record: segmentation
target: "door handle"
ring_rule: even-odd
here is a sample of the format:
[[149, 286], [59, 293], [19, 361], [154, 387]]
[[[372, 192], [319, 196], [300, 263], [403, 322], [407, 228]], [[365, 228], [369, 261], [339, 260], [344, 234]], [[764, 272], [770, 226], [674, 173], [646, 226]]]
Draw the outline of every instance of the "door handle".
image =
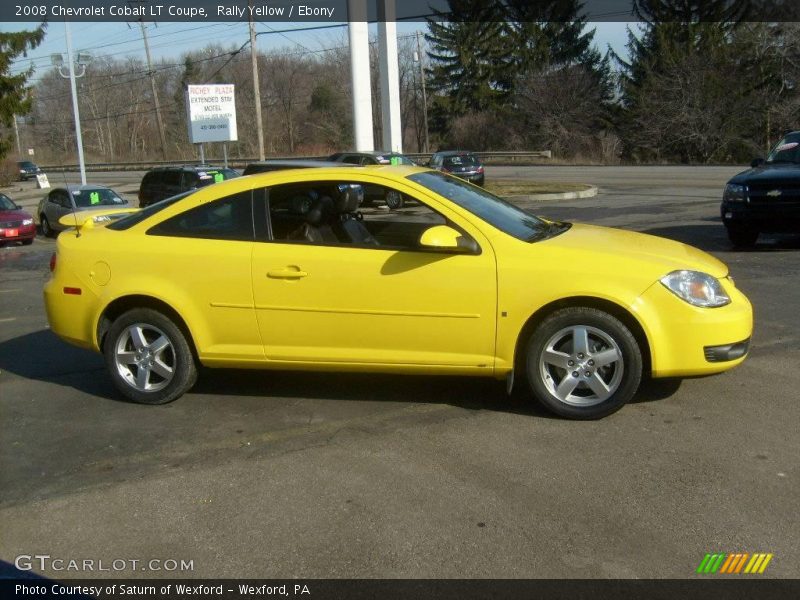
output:
[[267, 272], [267, 278], [284, 279], [290, 279], [294, 280], [303, 278], [308, 276], [307, 272], [301, 270], [297, 267], [287, 267], [287, 268], [275, 270], [271, 270]]

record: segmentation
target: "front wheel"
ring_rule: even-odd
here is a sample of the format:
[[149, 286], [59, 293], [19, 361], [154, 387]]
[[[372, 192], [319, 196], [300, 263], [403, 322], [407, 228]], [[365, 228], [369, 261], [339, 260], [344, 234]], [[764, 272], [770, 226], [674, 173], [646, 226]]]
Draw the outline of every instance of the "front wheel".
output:
[[391, 210], [398, 210], [404, 207], [404, 199], [401, 193], [392, 190], [386, 193], [385, 200], [387, 207]]
[[559, 310], [544, 319], [527, 340], [526, 373], [529, 385], [535, 397], [549, 410], [563, 417], [584, 420], [601, 418], [616, 412], [634, 396], [640, 384], [643, 369], [641, 351], [631, 331], [616, 317], [597, 309], [585, 307], [572, 307]]
[[47, 217], [43, 213], [40, 217], [41, 228], [42, 234], [46, 237], [54, 237], [55, 232], [51, 226]]
[[185, 335], [175, 323], [160, 312], [145, 307], [128, 311], [114, 321], [105, 339], [103, 348], [106, 365], [116, 388], [128, 399], [141, 404], [164, 404], [179, 398], [193, 386], [197, 378], [197, 370], [191, 348]]

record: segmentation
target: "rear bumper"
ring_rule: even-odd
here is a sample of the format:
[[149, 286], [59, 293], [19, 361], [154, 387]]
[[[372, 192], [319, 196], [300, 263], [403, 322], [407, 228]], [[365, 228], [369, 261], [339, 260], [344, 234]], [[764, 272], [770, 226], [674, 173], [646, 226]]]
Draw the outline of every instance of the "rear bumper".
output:
[[[8, 229], [0, 229], [0, 242], [19, 241], [24, 241], [34, 239], [36, 235], [36, 225], [30, 225], [28, 226], [22, 226], [18, 228]], [[9, 231], [16, 231], [16, 235], [9, 235]]]

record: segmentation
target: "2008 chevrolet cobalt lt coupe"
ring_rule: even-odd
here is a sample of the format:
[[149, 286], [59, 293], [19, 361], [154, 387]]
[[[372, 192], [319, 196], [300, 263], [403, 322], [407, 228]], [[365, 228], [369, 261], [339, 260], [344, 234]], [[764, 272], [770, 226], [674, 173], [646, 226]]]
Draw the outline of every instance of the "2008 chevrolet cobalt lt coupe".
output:
[[[66, 341], [103, 353], [111, 377], [121, 394], [138, 403], [159, 404], [177, 399], [194, 385], [198, 364], [213, 367], [481, 375], [524, 384], [549, 410], [568, 418], [593, 419], [615, 412], [635, 395], [643, 374], [656, 377], [704, 375], [726, 371], [744, 361], [752, 329], [752, 309], [719, 260], [691, 247], [656, 237], [593, 226], [549, 221], [532, 215], [462, 180], [417, 166], [289, 170], [239, 178], [171, 198], [145, 208], [70, 215], [65, 223], [80, 226], [59, 236], [44, 294], [51, 329]], [[364, 186], [379, 187], [386, 196], [400, 194], [407, 200], [400, 211], [360, 210]]]

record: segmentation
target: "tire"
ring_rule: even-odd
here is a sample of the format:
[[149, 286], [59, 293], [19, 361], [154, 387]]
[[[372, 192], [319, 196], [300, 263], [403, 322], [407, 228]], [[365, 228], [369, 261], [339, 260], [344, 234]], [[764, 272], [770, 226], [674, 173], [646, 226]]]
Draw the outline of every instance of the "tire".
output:
[[46, 237], [50, 237], [51, 238], [55, 236], [55, 232], [49, 223], [49, 221], [43, 213], [40, 217], [40, 221], [42, 234]]
[[404, 204], [404, 199], [402, 194], [393, 190], [386, 193], [385, 200], [387, 207], [391, 210], [398, 210], [403, 208]]
[[172, 402], [191, 389], [197, 379], [197, 370], [192, 349], [185, 335], [173, 321], [158, 311], [147, 308], [137, 308], [124, 313], [114, 321], [105, 338], [103, 349], [107, 369], [116, 388], [128, 399], [137, 403], [154, 405]]
[[542, 321], [526, 341], [525, 372], [532, 393], [546, 409], [562, 417], [579, 420], [599, 419], [617, 411], [635, 395], [641, 382], [643, 366], [641, 350], [631, 331], [615, 317], [598, 309], [583, 307], [571, 307], [556, 311]]
[[751, 248], [755, 246], [759, 233], [757, 230], [747, 227], [727, 227], [727, 233], [730, 240], [734, 247], [741, 248]]
[[30, 245], [33, 243], [34, 239], [27, 239], [22, 241], [22, 244], [28, 246], [26, 245]]

